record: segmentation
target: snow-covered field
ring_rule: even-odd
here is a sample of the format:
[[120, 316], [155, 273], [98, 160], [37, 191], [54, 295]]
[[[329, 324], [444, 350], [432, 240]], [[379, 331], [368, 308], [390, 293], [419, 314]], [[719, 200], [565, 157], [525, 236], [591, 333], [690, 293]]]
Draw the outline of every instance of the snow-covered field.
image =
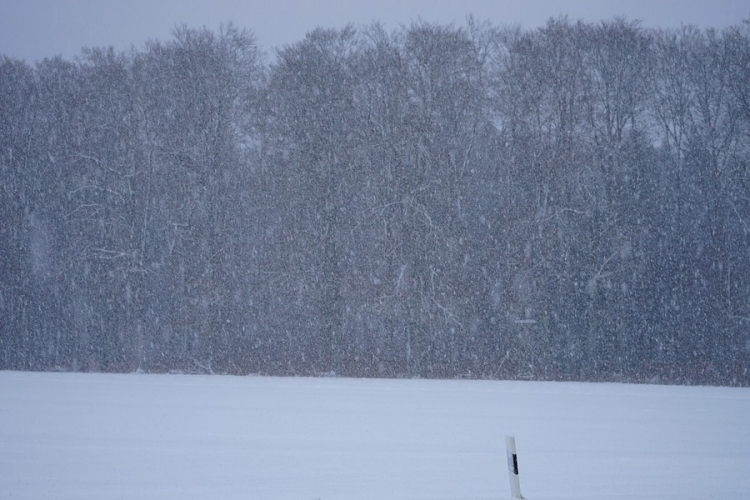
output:
[[750, 499], [750, 389], [523, 382], [323, 379], [124, 374], [120, 375], [0, 372], [0, 499], [292, 499], [296, 500], [377, 499], [495, 499], [510, 498], [504, 436], [516, 435], [522, 492], [528, 500], [577, 499]]

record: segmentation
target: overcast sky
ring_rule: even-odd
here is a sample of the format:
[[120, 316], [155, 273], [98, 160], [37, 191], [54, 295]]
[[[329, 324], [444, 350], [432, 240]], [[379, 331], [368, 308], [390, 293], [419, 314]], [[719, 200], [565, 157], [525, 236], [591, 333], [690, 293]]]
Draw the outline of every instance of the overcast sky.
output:
[[132, 46], [141, 49], [148, 39], [168, 39], [175, 24], [185, 23], [191, 27], [205, 26], [214, 30], [229, 20], [255, 34], [261, 46], [268, 50], [301, 40], [314, 27], [341, 27], [350, 22], [358, 26], [380, 20], [389, 30], [416, 20], [463, 25], [467, 14], [500, 25], [517, 23], [527, 27], [541, 26], [550, 17], [566, 14], [571, 18], [595, 22], [621, 15], [640, 20], [648, 27], [678, 27], [682, 24], [696, 24], [702, 27], [724, 28], [750, 17], [750, 2], [745, 0], [430, 0], [112, 0], [0, 0], [0, 54], [33, 62], [56, 54], [71, 59], [80, 54], [80, 48], [114, 46], [118, 51]]

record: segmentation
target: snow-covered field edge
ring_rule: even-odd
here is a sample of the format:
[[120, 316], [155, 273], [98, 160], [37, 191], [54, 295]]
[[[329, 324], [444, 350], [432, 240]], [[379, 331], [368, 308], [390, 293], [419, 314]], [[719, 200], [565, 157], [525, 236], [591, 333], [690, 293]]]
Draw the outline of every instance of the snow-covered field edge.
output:
[[529, 499], [745, 499], [750, 491], [750, 389], [739, 388], [577, 383], [246, 377], [180, 375], [0, 372], [0, 498], [109, 499], [440, 499], [510, 498], [504, 436], [516, 435], [522, 494]]

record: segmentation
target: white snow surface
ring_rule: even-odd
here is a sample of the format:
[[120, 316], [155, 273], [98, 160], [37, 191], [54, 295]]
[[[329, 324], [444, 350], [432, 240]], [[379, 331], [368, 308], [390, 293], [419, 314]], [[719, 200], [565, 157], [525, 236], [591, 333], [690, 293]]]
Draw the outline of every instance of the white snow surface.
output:
[[506, 499], [510, 494], [504, 436], [516, 436], [522, 492], [528, 500], [579, 499], [750, 499], [750, 389], [612, 384], [481, 381], [382, 380], [327, 378], [285, 378], [174, 375], [0, 372], [0, 499], [275, 499], [288, 500], [387, 499], [395, 500]]

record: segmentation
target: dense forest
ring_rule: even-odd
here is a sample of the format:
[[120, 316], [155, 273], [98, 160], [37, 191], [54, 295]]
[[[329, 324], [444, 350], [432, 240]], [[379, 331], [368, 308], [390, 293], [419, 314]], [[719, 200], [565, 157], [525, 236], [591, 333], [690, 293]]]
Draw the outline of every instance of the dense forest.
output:
[[75, 61], [53, 58], [32, 64], [0, 55], [0, 369], [303, 375], [613, 381], [750, 386], [750, 20], [722, 31], [687, 26], [676, 30], [647, 29], [622, 17], [594, 24], [558, 18], [535, 30], [469, 21], [463, 27], [416, 22], [390, 33], [379, 25], [315, 30], [298, 42], [265, 54], [248, 31], [229, 25], [217, 32], [178, 26], [171, 39], [124, 51], [85, 48]]

